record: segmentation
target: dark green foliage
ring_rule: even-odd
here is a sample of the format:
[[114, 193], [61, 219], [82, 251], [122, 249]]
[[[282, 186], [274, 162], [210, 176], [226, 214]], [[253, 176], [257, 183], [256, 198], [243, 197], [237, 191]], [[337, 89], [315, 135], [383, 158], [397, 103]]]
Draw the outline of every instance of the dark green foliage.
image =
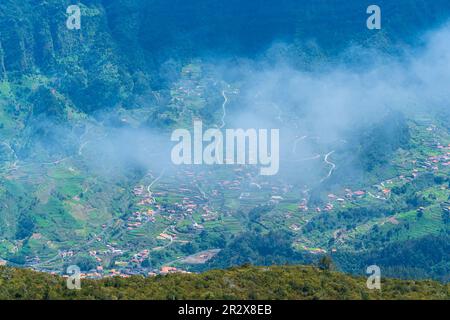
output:
[[333, 262], [331, 257], [327, 255], [325, 255], [318, 261], [318, 265], [319, 269], [324, 270], [328, 270], [328, 271], [332, 269], [333, 267]]
[[35, 226], [35, 224], [33, 218], [28, 214], [24, 214], [20, 216], [18, 223], [18, 229], [16, 234], [16, 238], [19, 239], [24, 239], [28, 237], [33, 233]]
[[449, 286], [430, 281], [406, 281], [387, 279], [383, 279], [382, 290], [367, 290], [365, 277], [353, 277], [335, 272], [325, 271], [311, 267], [293, 266], [275, 267], [253, 267], [249, 265], [225, 270], [215, 270], [200, 274], [176, 274], [146, 278], [137, 276], [126, 279], [120, 278], [111, 278], [100, 280], [81, 280], [81, 290], [69, 290], [66, 286], [66, 280], [59, 277], [27, 270], [0, 267], [0, 299], [109, 299], [113, 300], [154, 299], [158, 300], [175, 299], [224, 299], [228, 300], [237, 299], [292, 299], [299, 300], [324, 299], [449, 299]]
[[359, 254], [341, 252], [333, 255], [333, 258], [340, 270], [360, 274], [365, 271], [366, 267], [373, 264], [378, 265], [386, 276], [392, 276], [404, 278], [431, 278], [446, 282], [450, 281], [449, 274], [450, 276], [450, 236], [445, 235], [437, 237], [433, 236], [425, 237], [421, 239], [391, 244], [382, 249], [375, 249]]
[[235, 237], [212, 261], [207, 264], [206, 268], [226, 268], [235, 265], [241, 265], [246, 263], [250, 263], [254, 265], [267, 265], [293, 263], [308, 263], [313, 260], [307, 255], [299, 253], [292, 248], [292, 235], [284, 231], [271, 231], [266, 234], [261, 234], [254, 232], [248, 232]]
[[391, 112], [388, 116], [382, 119], [381, 123], [365, 134], [360, 137], [361, 141], [359, 155], [364, 168], [369, 171], [373, 170], [375, 167], [387, 164], [393, 152], [400, 148], [407, 148], [409, 143], [410, 137], [409, 129], [404, 115], [398, 112]]
[[84, 255], [85, 256], [80, 256], [73, 260], [69, 263], [66, 263], [63, 269], [66, 270], [71, 265], [75, 265], [79, 267], [82, 272], [86, 272], [90, 270], [95, 269], [96, 265], [96, 263], [94, 258], [90, 256]]

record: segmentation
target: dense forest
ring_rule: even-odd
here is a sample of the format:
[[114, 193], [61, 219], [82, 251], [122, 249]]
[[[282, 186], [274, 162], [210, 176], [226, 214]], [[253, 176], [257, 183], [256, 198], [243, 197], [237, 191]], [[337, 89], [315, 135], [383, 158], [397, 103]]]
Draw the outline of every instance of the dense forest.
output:
[[[432, 278], [445, 283], [449, 283], [450, 267], [448, 262], [450, 258], [450, 238], [448, 235], [430, 236], [419, 239], [406, 241], [399, 243], [393, 243], [382, 249], [372, 249], [359, 252], [345, 251], [331, 254], [337, 269], [343, 271], [358, 275], [362, 274], [366, 267], [375, 263], [382, 268], [383, 272], [386, 276], [407, 279], [427, 279]], [[294, 251], [291, 245], [292, 239], [292, 234], [281, 231], [275, 231], [264, 235], [254, 232], [250, 232], [236, 237], [213, 259], [205, 265], [198, 266], [193, 270], [202, 270], [222, 268], [228, 268], [232, 266], [248, 263], [261, 266], [289, 264], [314, 264], [319, 260], [320, 256]], [[377, 238], [370, 241], [376, 242]], [[382, 238], [377, 240], [381, 242]]]
[[324, 269], [301, 266], [255, 267], [248, 265], [225, 270], [214, 270], [199, 274], [173, 274], [146, 278], [138, 276], [125, 279], [116, 277], [100, 280], [81, 280], [81, 290], [69, 290], [66, 286], [66, 280], [60, 277], [26, 270], [0, 267], [0, 299], [44, 299], [48, 300], [81, 299], [131, 300], [138, 299], [174, 300], [195, 299], [203, 300], [214, 299], [224, 299], [228, 300], [239, 299], [275, 299], [279, 300], [290, 299], [300, 300], [323, 299], [350, 299], [354, 300], [365, 299], [449, 299], [450, 285], [444, 285], [430, 281], [405, 281], [382, 278], [381, 285], [383, 290], [369, 290], [366, 286], [366, 278], [360, 277], [354, 277]]
[[450, 258], [450, 236], [429, 236], [420, 239], [391, 244], [384, 248], [371, 250], [357, 254], [345, 252], [333, 255], [333, 259], [340, 265], [341, 270], [353, 273], [359, 273], [366, 266], [372, 264], [375, 260], [382, 269], [385, 275], [406, 278], [426, 278], [431, 277], [447, 283], [450, 281], [450, 266], [448, 262]]

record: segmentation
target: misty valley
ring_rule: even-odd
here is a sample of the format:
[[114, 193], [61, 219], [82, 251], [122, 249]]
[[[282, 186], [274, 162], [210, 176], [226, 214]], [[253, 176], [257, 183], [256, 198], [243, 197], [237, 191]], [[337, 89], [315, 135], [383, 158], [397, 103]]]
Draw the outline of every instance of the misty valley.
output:
[[84, 1], [81, 7], [81, 27], [67, 27], [66, 1], [41, 1], [35, 6], [27, 2], [9, 0], [0, 2], [0, 265], [66, 276], [69, 266], [79, 266], [83, 280], [181, 274], [196, 277], [212, 270], [241, 266], [310, 265], [322, 267], [325, 256], [336, 271], [365, 276], [368, 265], [380, 266], [383, 277], [418, 280], [427, 278], [448, 284], [450, 272], [450, 66], [448, 1], [441, 0], [429, 5], [422, 0], [390, 2], [380, 1], [383, 23], [370, 29], [365, 23], [373, 12], [354, 0], [336, 5], [336, 13], [324, 2], [286, 0], [275, 6], [263, 1], [245, 3], [214, 1], [204, 6], [173, 1]]
[[[256, 165], [259, 163], [267, 167], [260, 168], [260, 175], [274, 175], [278, 173], [279, 165], [279, 133], [278, 129], [271, 129], [269, 137], [268, 130], [264, 129], [257, 130], [253, 129], [244, 130], [242, 129], [225, 129], [225, 137], [219, 129], [207, 129], [203, 135], [202, 121], [194, 121], [194, 132], [193, 139], [189, 130], [183, 129], [178, 129], [173, 132], [171, 137], [171, 141], [180, 141], [172, 150], [171, 155], [172, 163], [180, 165], [199, 165], [203, 164], [207, 165], [211, 165], [215, 164], [220, 165], [224, 164], [228, 165], [241, 164]], [[204, 149], [203, 142], [210, 142]]]

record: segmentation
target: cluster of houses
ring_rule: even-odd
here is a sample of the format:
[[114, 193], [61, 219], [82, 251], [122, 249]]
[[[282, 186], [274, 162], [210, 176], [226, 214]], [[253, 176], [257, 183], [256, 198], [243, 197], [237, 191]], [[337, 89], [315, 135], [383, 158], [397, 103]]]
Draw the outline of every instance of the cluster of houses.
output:
[[144, 224], [148, 222], [154, 222], [156, 221], [155, 217], [155, 213], [153, 209], [147, 208], [147, 209], [139, 211], [134, 212], [127, 220], [127, 230], [133, 230], [140, 227]]
[[183, 199], [181, 204], [177, 203], [175, 203], [175, 207], [176, 205], [179, 209], [188, 214], [192, 214], [196, 209], [197, 211], [198, 206], [195, 202], [195, 200], [193, 200], [187, 197], [183, 198]]
[[214, 221], [218, 219], [219, 216], [217, 212], [214, 211], [206, 205], [202, 207], [203, 212], [201, 216], [202, 218], [202, 222]]
[[[352, 201], [363, 198], [368, 192], [361, 190], [353, 191], [347, 188], [345, 190], [345, 196], [341, 197], [334, 194], [328, 194], [328, 202], [324, 206], [320, 207], [315, 207], [315, 212], [319, 213], [324, 212], [329, 212], [334, 210], [336, 206], [344, 207], [344, 204], [348, 201]], [[301, 201], [298, 207], [299, 211], [307, 212], [309, 211], [308, 202], [306, 198], [301, 200]]]
[[139, 202], [138, 203], [139, 206], [143, 206], [150, 205], [154, 204], [155, 201], [151, 193], [147, 192], [147, 191], [143, 185], [138, 185], [140, 186], [136, 186], [133, 190], [134, 195], [141, 198]]
[[[138, 205], [140, 209], [131, 214], [124, 223], [124, 227], [128, 230], [134, 230], [149, 222], [156, 222], [155, 213], [170, 221], [177, 221], [197, 213], [201, 213], [201, 221], [195, 222], [192, 218], [192, 227], [199, 230], [204, 228], [202, 223], [219, 219], [219, 215], [206, 201], [204, 192], [198, 192], [193, 188], [179, 184], [172, 184], [166, 188], [159, 185], [158, 189], [164, 189], [164, 192], [150, 192], [142, 185], [136, 186], [133, 190], [134, 195], [138, 198]], [[142, 262], [149, 258], [152, 251], [145, 249], [131, 255], [124, 256], [121, 261], [115, 261], [114, 268], [109, 270], [104, 270], [104, 256], [123, 256], [125, 252], [108, 244], [107, 250], [97, 251], [93, 250], [88, 253], [98, 262], [98, 267], [81, 276], [89, 278], [97, 278], [113, 276], [126, 277], [136, 274], [151, 276], [159, 274], [186, 273], [186, 271], [169, 266], [164, 266], [157, 270], [150, 270], [141, 266]], [[386, 185], [393, 185], [396, 178], [385, 181], [369, 190], [353, 190], [346, 188], [340, 195], [334, 194], [328, 194], [328, 201], [321, 207], [309, 208], [307, 197], [302, 198], [297, 210], [304, 212], [330, 212], [349, 203], [371, 196], [380, 199], [386, 200], [391, 195], [391, 187]], [[239, 168], [235, 170], [237, 174], [235, 179], [217, 181], [215, 185], [208, 184], [211, 188], [208, 196], [212, 198], [219, 197], [224, 191], [237, 191], [236, 196], [239, 200], [251, 200], [253, 194], [244, 189], [245, 182], [250, 180], [248, 174]], [[416, 168], [413, 170], [411, 176], [398, 176], [400, 180], [411, 180], [417, 177], [421, 169], [438, 170], [440, 164], [443, 168], [450, 166], [450, 143], [447, 147], [439, 143], [436, 148], [443, 151], [441, 154], [430, 156], [421, 160], [412, 160]], [[284, 201], [285, 193], [289, 192], [289, 187], [273, 186], [266, 182], [258, 184], [253, 183], [260, 191], [263, 185], [266, 191], [270, 191], [269, 203], [276, 205]], [[173, 203], [156, 203], [154, 196], [163, 197], [168, 194], [179, 196], [179, 200]], [[172, 243], [176, 238], [176, 234], [170, 234], [165, 231], [156, 236], [158, 240], [166, 240]], [[188, 177], [197, 185], [198, 179], [203, 179], [202, 175], [191, 172], [184, 172], [184, 177]], [[58, 254], [63, 258], [69, 258], [74, 255], [74, 251], [62, 251]], [[304, 249], [313, 253], [323, 253], [324, 249], [305, 247]], [[288, 227], [294, 231], [301, 230], [301, 224], [293, 223]], [[446, 203], [441, 206], [444, 211], [450, 213], [450, 203]], [[341, 237], [337, 233], [336, 238]]]
[[66, 250], [68, 251], [63, 250], [59, 252], [59, 256], [63, 258], [67, 258], [72, 257], [74, 256], [74, 252], [71, 250]]
[[450, 167], [450, 143], [448, 146], [444, 146], [440, 144], [438, 144], [436, 148], [439, 150], [443, 151], [442, 154], [428, 157], [428, 161], [424, 163], [427, 167], [432, 169], [436, 171], [440, 169], [439, 168], [438, 164], [444, 167]]
[[188, 81], [181, 81], [176, 88], [177, 89], [172, 90], [172, 103], [184, 105], [185, 102], [187, 98], [192, 97], [202, 97], [203, 95], [203, 90], [206, 88], [202, 85], [198, 84], [194, 84]]
[[[174, 267], [168, 266], [164, 266], [159, 270], [159, 274], [164, 275], [174, 273], [180, 273], [187, 274], [191, 272], [185, 271], [185, 270]], [[149, 273], [149, 275], [155, 275], [158, 273]]]
[[171, 92], [171, 104], [177, 106], [178, 109], [183, 110], [187, 104], [196, 105], [195, 101], [203, 101], [205, 94], [205, 92], [210, 85], [212, 78], [204, 77], [200, 77], [201, 73], [201, 69], [197, 66], [193, 65], [190, 65], [183, 68], [181, 75], [181, 79], [172, 87]]
[[147, 249], [145, 249], [137, 253], [132, 256], [131, 261], [133, 263], [140, 264], [145, 260], [149, 258], [150, 251]]

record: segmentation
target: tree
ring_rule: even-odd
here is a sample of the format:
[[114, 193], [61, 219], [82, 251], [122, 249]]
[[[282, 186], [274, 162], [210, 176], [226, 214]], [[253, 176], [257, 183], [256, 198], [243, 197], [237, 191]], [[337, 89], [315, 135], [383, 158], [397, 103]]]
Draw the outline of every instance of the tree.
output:
[[443, 220], [445, 224], [449, 224], [450, 222], [450, 209], [444, 209], [442, 212], [442, 220]]
[[422, 218], [424, 214], [424, 210], [423, 209], [419, 209], [418, 211], [417, 209], [417, 217], [418, 219]]
[[141, 267], [146, 268], [150, 268], [152, 265], [150, 260], [148, 259], [146, 259], [142, 261], [141, 266]]
[[322, 270], [328, 271], [332, 269], [333, 267], [333, 262], [331, 257], [327, 255], [325, 255], [319, 260], [318, 265], [318, 267]]

